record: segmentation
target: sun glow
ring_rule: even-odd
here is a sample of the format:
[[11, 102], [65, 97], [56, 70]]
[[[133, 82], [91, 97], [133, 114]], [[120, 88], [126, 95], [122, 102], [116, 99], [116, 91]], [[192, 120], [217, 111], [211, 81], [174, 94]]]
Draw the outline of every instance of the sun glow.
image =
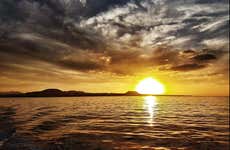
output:
[[152, 126], [155, 113], [157, 112], [157, 103], [158, 105], [157, 101], [157, 98], [154, 96], [148, 96], [144, 97], [145, 102], [144, 107], [148, 112], [149, 113], [149, 117], [148, 124], [149, 122], [151, 126]]
[[163, 84], [162, 84], [156, 80], [150, 77], [148, 78], [147, 78], [141, 81], [140, 82], [136, 87], [136, 91], [141, 94], [163, 94], [165, 92]]

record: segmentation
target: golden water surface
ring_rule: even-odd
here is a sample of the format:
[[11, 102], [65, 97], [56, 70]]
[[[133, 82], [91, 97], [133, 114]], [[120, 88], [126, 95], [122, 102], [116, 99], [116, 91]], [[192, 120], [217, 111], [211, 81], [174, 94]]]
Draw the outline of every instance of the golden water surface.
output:
[[218, 149], [229, 149], [229, 97], [193, 97], [179, 96], [139, 97], [131, 96], [129, 97], [96, 97], [42, 98], [0, 98], [0, 150], [81, 150], [100, 150], [121, 149], [125, 150], [132, 149], [207, 149], [213, 150]]

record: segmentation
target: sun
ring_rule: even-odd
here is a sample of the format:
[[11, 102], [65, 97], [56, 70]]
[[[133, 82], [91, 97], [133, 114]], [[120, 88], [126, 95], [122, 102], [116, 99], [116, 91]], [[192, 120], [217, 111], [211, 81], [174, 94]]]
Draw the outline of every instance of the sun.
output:
[[159, 82], [151, 77], [147, 78], [143, 79], [145, 80], [140, 81], [140, 82], [136, 87], [136, 91], [141, 94], [163, 94], [165, 92], [164, 87], [164, 85]]

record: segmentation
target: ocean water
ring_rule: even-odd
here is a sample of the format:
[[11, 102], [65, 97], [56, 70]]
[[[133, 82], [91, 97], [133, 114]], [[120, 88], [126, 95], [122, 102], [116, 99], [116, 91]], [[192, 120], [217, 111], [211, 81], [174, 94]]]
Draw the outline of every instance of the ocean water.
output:
[[192, 149], [197, 150], [201, 149], [208, 150], [225, 150], [229, 149], [229, 97], [194, 97], [174, 96], [150, 97], [133, 96], [127, 97], [73, 97], [65, 98], [61, 97], [57, 98], [0, 98], [0, 150], [111, 150], [115, 149], [120, 150], [136, 150], [143, 149], [147, 150], [156, 149]]

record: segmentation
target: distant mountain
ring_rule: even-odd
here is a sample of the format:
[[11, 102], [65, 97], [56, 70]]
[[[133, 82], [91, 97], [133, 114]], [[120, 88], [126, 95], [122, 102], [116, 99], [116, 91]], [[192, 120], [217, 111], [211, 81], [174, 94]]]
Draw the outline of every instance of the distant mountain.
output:
[[125, 95], [134, 96], [135, 96], [142, 95], [135, 91], [129, 91], [125, 93]]
[[55, 95], [56, 96], [61, 96], [65, 93], [64, 92], [58, 89], [46, 89], [42, 91], [38, 91], [25, 93], [26, 96], [33, 97], [51, 97]]
[[44, 89], [46, 90], [38, 91], [30, 92], [22, 94], [22, 96], [29, 97], [59, 97], [74, 96], [82, 96], [86, 94], [85, 92], [79, 91], [64, 91], [57, 89]]
[[83, 96], [136, 96], [141, 95], [134, 91], [129, 91], [125, 93], [89, 93], [81, 91], [63, 91], [59, 89], [47, 89], [40, 91], [36, 91], [24, 93], [16, 92], [5, 92], [1, 94], [0, 93], [0, 97], [66, 97]]

